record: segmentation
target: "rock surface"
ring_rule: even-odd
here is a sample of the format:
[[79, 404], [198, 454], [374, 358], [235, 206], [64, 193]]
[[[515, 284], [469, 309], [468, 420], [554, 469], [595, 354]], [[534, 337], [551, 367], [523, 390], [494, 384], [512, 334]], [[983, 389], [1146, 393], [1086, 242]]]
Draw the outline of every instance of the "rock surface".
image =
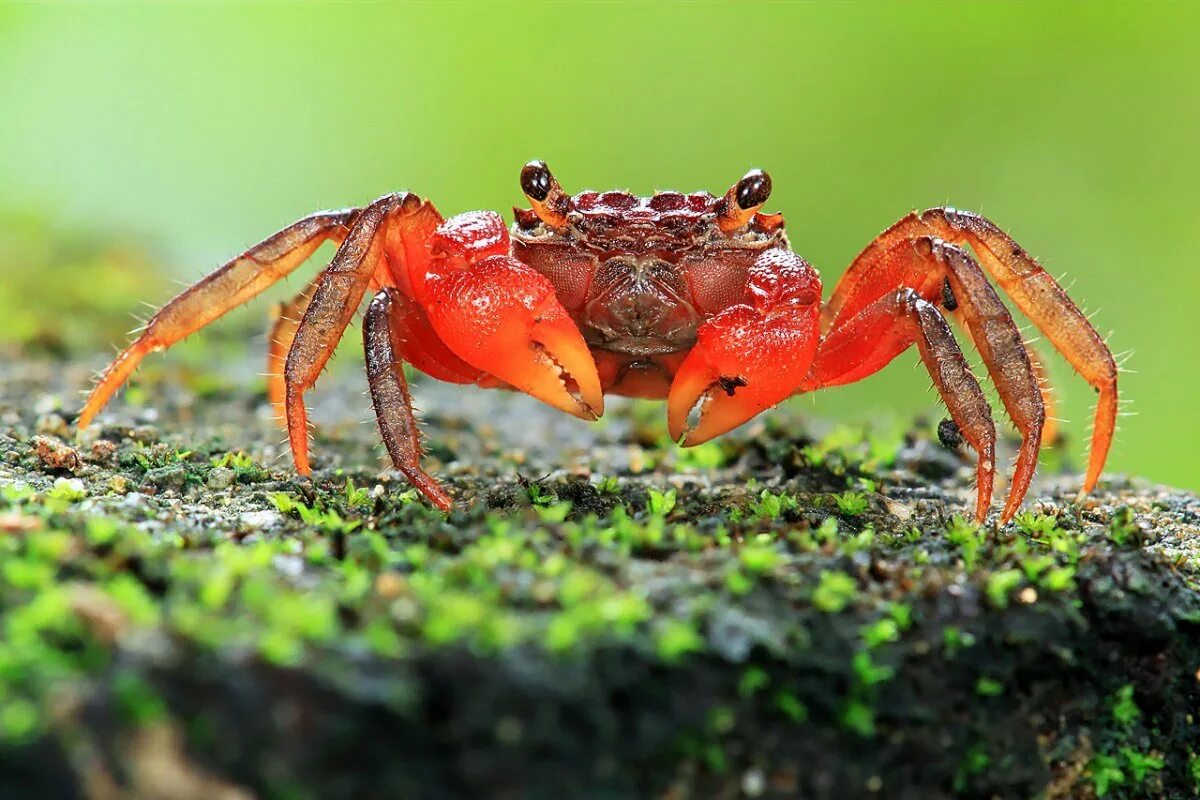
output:
[[897, 431], [830, 428], [783, 409], [716, 443], [681, 452], [664, 439], [661, 405], [618, 403], [602, 424], [589, 427], [519, 397], [421, 383], [416, 391], [430, 437], [430, 464], [460, 502], [449, 516], [425, 507], [396, 475], [383, 470], [355, 372], [328, 379], [314, 395], [316, 480], [298, 482], [284, 458], [261, 394], [193, 380], [161, 364], [145, 371], [133, 405], [116, 405], [82, 437], [66, 426], [87, 371], [20, 361], [2, 367], [0, 386], [0, 797], [275, 798], [693, 798], [1190, 797], [1200, 788], [1200, 501], [1192, 494], [1113, 477], [1077, 505], [1078, 481], [1053, 453], [1016, 524], [978, 529], [962, 520], [972, 500], [970, 459], [937, 445], [935, 420]]

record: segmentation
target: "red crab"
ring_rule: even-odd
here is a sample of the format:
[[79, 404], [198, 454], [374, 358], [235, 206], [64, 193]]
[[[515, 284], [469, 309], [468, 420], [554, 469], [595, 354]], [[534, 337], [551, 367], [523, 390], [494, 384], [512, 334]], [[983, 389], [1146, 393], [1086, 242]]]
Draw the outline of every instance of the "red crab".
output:
[[605, 393], [666, 399], [670, 436], [684, 446], [703, 443], [794, 395], [866, 379], [915, 343], [954, 424], [978, 455], [976, 520], [985, 521], [993, 489], [996, 437], [991, 410], [945, 319], [955, 317], [979, 352], [1022, 441], [1001, 523], [1011, 520], [1027, 491], [1048, 426], [1039, 365], [979, 263], [1099, 394], [1084, 492], [1096, 485], [1112, 440], [1117, 409], [1117, 369], [1111, 353], [1078, 307], [1026, 251], [988, 219], [949, 207], [908, 214], [881, 234], [856, 258], [823, 305], [819, 273], [789, 248], [782, 215], [760, 213], [772, 189], [767, 173], [753, 169], [722, 196], [662, 192], [645, 198], [618, 191], [565, 194], [543, 161], [525, 165], [519, 181], [532, 209], [516, 209], [511, 231], [493, 211], [475, 211], [444, 220], [431, 203], [407, 192], [384, 196], [364, 207], [315, 213], [285, 228], [214, 271], [160, 309], [131, 346], [103, 371], [78, 420], [86, 427], [147, 353], [167, 348], [294, 271], [327, 239], [340, 245], [327, 269], [280, 312], [271, 338], [269, 396], [281, 409], [298, 473], [309, 474], [307, 414], [302, 395], [312, 386], [368, 291], [375, 293], [363, 321], [368, 382], [381, 433], [394, 465], [437, 507], [448, 510], [452, 499], [422, 467], [420, 439], [402, 363], [444, 382], [520, 390], [585, 421], [602, 415]]

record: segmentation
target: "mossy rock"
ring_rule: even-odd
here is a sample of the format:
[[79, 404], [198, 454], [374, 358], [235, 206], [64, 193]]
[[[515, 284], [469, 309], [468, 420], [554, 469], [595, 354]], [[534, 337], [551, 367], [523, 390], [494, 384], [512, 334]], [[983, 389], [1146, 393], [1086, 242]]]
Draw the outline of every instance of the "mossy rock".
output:
[[[419, 385], [434, 447], [432, 468], [447, 479], [460, 504], [449, 516], [430, 510], [395, 476], [378, 470], [370, 426], [326, 424], [318, 438], [316, 481], [300, 483], [282, 461], [259, 394], [197, 397], [148, 371], [141, 386], [149, 405], [116, 408], [90, 437], [75, 439], [59, 407], [85, 377], [58, 364], [15, 364], [0, 379], [0, 797], [335, 798], [690, 798], [1189, 797], [1200, 784], [1200, 596], [1196, 561], [1200, 498], [1115, 478], [1077, 505], [1070, 474], [1043, 479], [1015, 525], [978, 529], [961, 518], [971, 504], [970, 461], [937, 445], [933, 423], [868, 431], [822, 428], [786, 410], [700, 451], [677, 451], [645, 420], [642, 405], [617, 405], [612, 420], [594, 431], [521, 398]], [[314, 397], [337, 420], [356, 394], [335, 389]]]

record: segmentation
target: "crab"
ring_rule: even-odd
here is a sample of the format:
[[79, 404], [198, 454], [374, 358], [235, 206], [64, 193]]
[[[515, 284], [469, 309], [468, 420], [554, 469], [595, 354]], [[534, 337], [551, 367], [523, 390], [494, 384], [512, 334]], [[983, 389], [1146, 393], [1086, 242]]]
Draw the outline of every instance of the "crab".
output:
[[1009, 522], [1027, 494], [1043, 442], [1054, 434], [1040, 357], [1030, 349], [986, 272], [1099, 395], [1083, 494], [1095, 487], [1110, 449], [1117, 411], [1117, 367], [1106, 343], [1056, 281], [1008, 234], [979, 214], [943, 206], [906, 215], [874, 239], [854, 260], [824, 303], [819, 272], [790, 249], [782, 214], [762, 212], [773, 187], [767, 172], [751, 170], [722, 195], [661, 191], [644, 198], [622, 191], [565, 193], [544, 162], [532, 160], [519, 175], [530, 209], [515, 208], [511, 229], [492, 211], [475, 211], [444, 219], [430, 202], [408, 192], [388, 194], [363, 207], [312, 213], [245, 251], [178, 295], [151, 318], [134, 342], [102, 372], [78, 419], [79, 429], [87, 426], [148, 353], [166, 349], [295, 271], [327, 240], [339, 246], [327, 268], [277, 314], [269, 346], [268, 395], [285, 423], [297, 472], [310, 476], [309, 427], [304, 399], [369, 291], [373, 294], [362, 321], [367, 378], [380, 433], [393, 464], [434, 506], [449, 511], [452, 497], [422, 466], [421, 438], [403, 365], [451, 384], [518, 390], [585, 421], [601, 417], [606, 394], [666, 399], [669, 436], [683, 446], [697, 445], [731, 430], [792, 396], [866, 379], [914, 345], [950, 414], [942, 426], [943, 439], [967, 442], [976, 453], [976, 520], [983, 524], [991, 506], [996, 468], [996, 433], [991, 408], [947, 321], [953, 319], [977, 350], [1021, 441], [1000, 522]]

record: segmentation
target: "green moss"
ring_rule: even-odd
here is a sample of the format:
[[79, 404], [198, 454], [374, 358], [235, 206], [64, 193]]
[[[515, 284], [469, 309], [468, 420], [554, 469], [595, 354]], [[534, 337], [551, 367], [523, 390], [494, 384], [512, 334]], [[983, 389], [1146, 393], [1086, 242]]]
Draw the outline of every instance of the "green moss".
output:
[[1120, 765], [1119, 761], [1115, 757], [1101, 754], [1096, 756], [1089, 762], [1086, 774], [1091, 782], [1097, 797], [1105, 797], [1113, 787], [1125, 784], [1126, 776]]
[[1010, 594], [1023, 582], [1023, 572], [1019, 569], [1005, 569], [992, 573], [988, 578], [986, 584], [986, 594], [993, 606], [1001, 609], [1007, 607]]
[[758, 667], [750, 667], [743, 672], [738, 683], [738, 695], [743, 698], [748, 698], [753, 696], [767, 687], [770, 682], [770, 677], [764, 670]]
[[[56, 497], [53, 479], [15, 447], [0, 454], [27, 471], [0, 491], [0, 510], [19, 517], [23, 533], [0, 537], [0, 738], [30, 747], [58, 734], [52, 710], [65, 688], [90, 704], [70, 724], [87, 727], [102, 719], [107, 740], [124, 742], [130, 729], [163, 723], [186, 729], [189, 747], [225, 770], [220, 743], [264, 756], [241, 768], [268, 797], [283, 771], [312, 776], [315, 796], [330, 787], [313, 774], [323, 754], [353, 745], [379, 791], [408, 797], [421, 764], [433, 717], [479, 745], [483, 767], [495, 756], [532, 781], [527, 752], [539, 752], [585, 791], [630, 763], [655, 779], [653, 793], [620, 787], [608, 796], [661, 795], [677, 779], [703, 797], [737, 793], [759, 770], [786, 776], [797, 752], [817, 752], [839, 786], [870, 775], [899, 792], [896, 758], [921, 758], [937, 793], [954, 784], [963, 795], [1033, 796], [1044, 767], [1038, 748], [1051, 741], [1068, 761], [1086, 730], [1097, 755], [1085, 784], [1133, 798], [1187, 781], [1188, 755], [1174, 748], [1163, 692], [1187, 702], [1198, 653], [1184, 632], [1196, 613], [1186, 569], [1138, 548], [1145, 522], [1132, 517], [1119, 545], [1104, 514], [1061, 504], [1001, 531], [963, 520], [960, 486], [885, 468], [860, 429], [811, 443], [792, 427], [763, 426], [762, 432], [723, 446], [721, 471], [686, 482], [668, 473], [673, 457], [646, 438], [648, 460], [663, 471], [639, 478], [646, 465], [595, 463], [591, 477], [534, 459], [491, 460], [470, 449], [445, 474], [460, 505], [447, 515], [429, 507], [389, 473], [318, 465], [312, 482], [263, 465], [256, 448], [108, 429], [118, 452], [78, 473], [85, 498]], [[269, 721], [293, 707], [312, 720], [313, 750], [289, 751]], [[867, 496], [880, 489], [908, 511], [903, 521]], [[106, 494], [116, 476], [145, 490], [134, 495]], [[937, 737], [945, 730], [972, 746], [944, 752]], [[235, 712], [267, 727], [243, 732], [227, 716]], [[1162, 652], [1153, 681], [1142, 672], [1146, 654]], [[814, 793], [806, 770], [797, 768], [798, 794]], [[353, 459], [329, 455], [332, 466], [370, 460], [357, 452]], [[533, 483], [517, 479], [513, 463], [529, 475], [552, 475]], [[184, 480], [155, 485], [156, 469]], [[596, 720], [584, 738], [571, 720]], [[199, 705], [209, 722], [188, 725]], [[367, 737], [388, 754], [376, 761]], [[448, 436], [447, 448], [475, 447]]]
[[792, 722], [798, 724], [806, 722], [809, 718], [809, 711], [803, 702], [793, 694], [782, 690], [774, 696], [774, 707]]
[[847, 730], [863, 738], [875, 737], [876, 731], [875, 713], [873, 708], [861, 700], [851, 699], [844, 705], [840, 717], [841, 725]]
[[836, 494], [832, 496], [833, 501], [839, 512], [847, 516], [857, 516], [866, 511], [869, 505], [869, 501], [862, 493], [847, 491], [840, 494]]
[[894, 618], [884, 618], [865, 626], [861, 630], [863, 644], [868, 648], [874, 648], [884, 644], [898, 641], [900, 634], [900, 626]]
[[668, 514], [675, 508], [677, 500], [677, 492], [673, 489], [663, 492], [652, 489], [648, 491], [647, 510], [652, 514], [664, 516]]
[[694, 625], [682, 620], [668, 620], [659, 627], [656, 638], [658, 656], [669, 663], [678, 661], [685, 655], [702, 650], [705, 643]]
[[812, 594], [812, 601], [815, 607], [827, 613], [836, 613], [841, 611], [852, 602], [857, 594], [857, 585], [853, 578], [841, 571], [822, 571], [819, 578], [819, 582]]
[[1126, 684], [1116, 691], [1110, 700], [1112, 718], [1118, 725], [1124, 728], [1130, 727], [1141, 714], [1134, 700], [1134, 685]]
[[1132, 783], [1139, 784], [1152, 774], [1163, 769], [1165, 763], [1161, 756], [1150, 753], [1141, 752], [1129, 747], [1122, 747], [1120, 753], [1124, 761]]
[[764, 520], [773, 520], [778, 518], [787, 511], [794, 511], [798, 509], [798, 501], [794, 496], [782, 493], [774, 493], [764, 489], [760, 494], [758, 499], [749, 503], [749, 511], [753, 518]]
[[955, 777], [954, 788], [956, 792], [965, 793], [973, 777], [983, 774], [991, 764], [991, 758], [984, 746], [977, 744], [968, 750]]
[[978, 527], [961, 516], [956, 515], [952, 520], [946, 532], [946, 537], [949, 542], [959, 547], [964, 565], [967, 571], [974, 571], [977, 565], [979, 552], [985, 542], [985, 535]]

